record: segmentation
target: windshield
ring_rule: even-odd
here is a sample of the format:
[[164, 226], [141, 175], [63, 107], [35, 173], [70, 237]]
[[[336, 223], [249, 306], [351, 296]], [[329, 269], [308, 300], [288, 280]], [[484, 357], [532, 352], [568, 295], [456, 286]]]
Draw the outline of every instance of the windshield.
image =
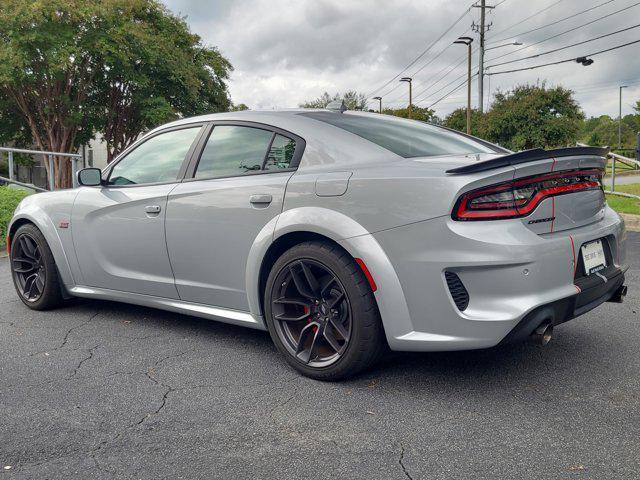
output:
[[458, 154], [499, 153], [498, 149], [456, 132], [421, 122], [403, 120], [383, 115], [375, 116], [365, 116], [319, 111], [302, 113], [301, 115], [330, 124], [357, 135], [398, 155], [406, 158]]

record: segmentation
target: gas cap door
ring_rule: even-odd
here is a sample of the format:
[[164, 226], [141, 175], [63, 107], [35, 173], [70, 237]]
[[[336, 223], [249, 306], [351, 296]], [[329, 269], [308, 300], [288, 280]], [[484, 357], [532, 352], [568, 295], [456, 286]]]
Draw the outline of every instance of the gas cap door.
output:
[[340, 196], [345, 194], [348, 188], [349, 179], [352, 175], [352, 172], [332, 172], [318, 176], [315, 183], [315, 192], [317, 196], [324, 197]]

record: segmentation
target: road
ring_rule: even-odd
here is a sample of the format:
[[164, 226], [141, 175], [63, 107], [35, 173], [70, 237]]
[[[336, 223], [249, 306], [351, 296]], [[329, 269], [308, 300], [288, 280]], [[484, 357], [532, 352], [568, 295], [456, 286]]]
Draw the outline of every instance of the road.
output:
[[392, 354], [379, 367], [352, 381], [333, 384], [316, 382], [299, 376], [282, 361], [265, 333], [134, 306], [95, 301], [78, 301], [65, 308], [49, 312], [31, 312], [18, 301], [11, 285], [7, 259], [0, 261], [0, 479], [177, 478], [261, 479], [354, 478], [408, 479], [637, 478], [640, 474], [640, 341], [640, 234], [630, 234], [629, 296], [624, 304], [606, 304], [581, 318], [557, 328], [555, 338], [548, 347], [520, 344], [483, 351], [429, 354]]

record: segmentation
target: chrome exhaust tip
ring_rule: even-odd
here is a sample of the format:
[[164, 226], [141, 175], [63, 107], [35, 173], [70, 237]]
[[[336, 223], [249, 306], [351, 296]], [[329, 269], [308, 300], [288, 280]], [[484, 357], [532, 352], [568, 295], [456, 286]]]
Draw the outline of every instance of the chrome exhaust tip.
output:
[[553, 333], [553, 325], [549, 322], [545, 322], [536, 328], [530, 337], [532, 342], [538, 345], [543, 346], [547, 345], [551, 341]]
[[626, 296], [627, 292], [627, 286], [625, 285], [621, 285], [616, 291], [608, 301], [610, 302], [617, 303], [623, 303], [624, 297]]

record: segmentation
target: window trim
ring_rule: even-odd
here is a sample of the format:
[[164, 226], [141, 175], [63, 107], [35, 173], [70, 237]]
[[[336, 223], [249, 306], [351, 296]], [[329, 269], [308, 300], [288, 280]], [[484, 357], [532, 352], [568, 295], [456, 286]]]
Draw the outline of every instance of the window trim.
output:
[[[222, 120], [214, 120], [209, 122], [198, 142], [196, 151], [192, 156], [186, 170], [184, 177], [183, 182], [202, 181], [230, 178], [237, 178], [258, 175], [292, 172], [297, 170], [306, 147], [306, 141], [301, 137], [289, 131], [270, 125], [258, 122], [246, 121]], [[233, 175], [195, 178], [195, 176], [200, 160], [210, 136], [216, 126], [238, 126], [261, 129], [271, 132], [272, 136], [265, 154], [262, 164], [261, 170], [257, 171], [247, 172], [243, 174]], [[296, 147], [289, 168], [273, 170], [264, 170], [264, 166], [271, 146], [276, 134], [286, 137], [296, 142]]]
[[[149, 186], [173, 184], [180, 183], [184, 177], [185, 173], [206, 129], [207, 122], [196, 122], [194, 123], [184, 124], [166, 128], [157, 131], [140, 139], [126, 149], [111, 162], [102, 172], [102, 179], [104, 183], [103, 188], [131, 188], [143, 186]], [[108, 181], [113, 170], [117, 164], [123, 160], [134, 150], [148, 141], [162, 134], [187, 129], [196, 128], [200, 128], [188, 150], [181, 164], [174, 180], [159, 182], [142, 183], [119, 185], [109, 185]]]

